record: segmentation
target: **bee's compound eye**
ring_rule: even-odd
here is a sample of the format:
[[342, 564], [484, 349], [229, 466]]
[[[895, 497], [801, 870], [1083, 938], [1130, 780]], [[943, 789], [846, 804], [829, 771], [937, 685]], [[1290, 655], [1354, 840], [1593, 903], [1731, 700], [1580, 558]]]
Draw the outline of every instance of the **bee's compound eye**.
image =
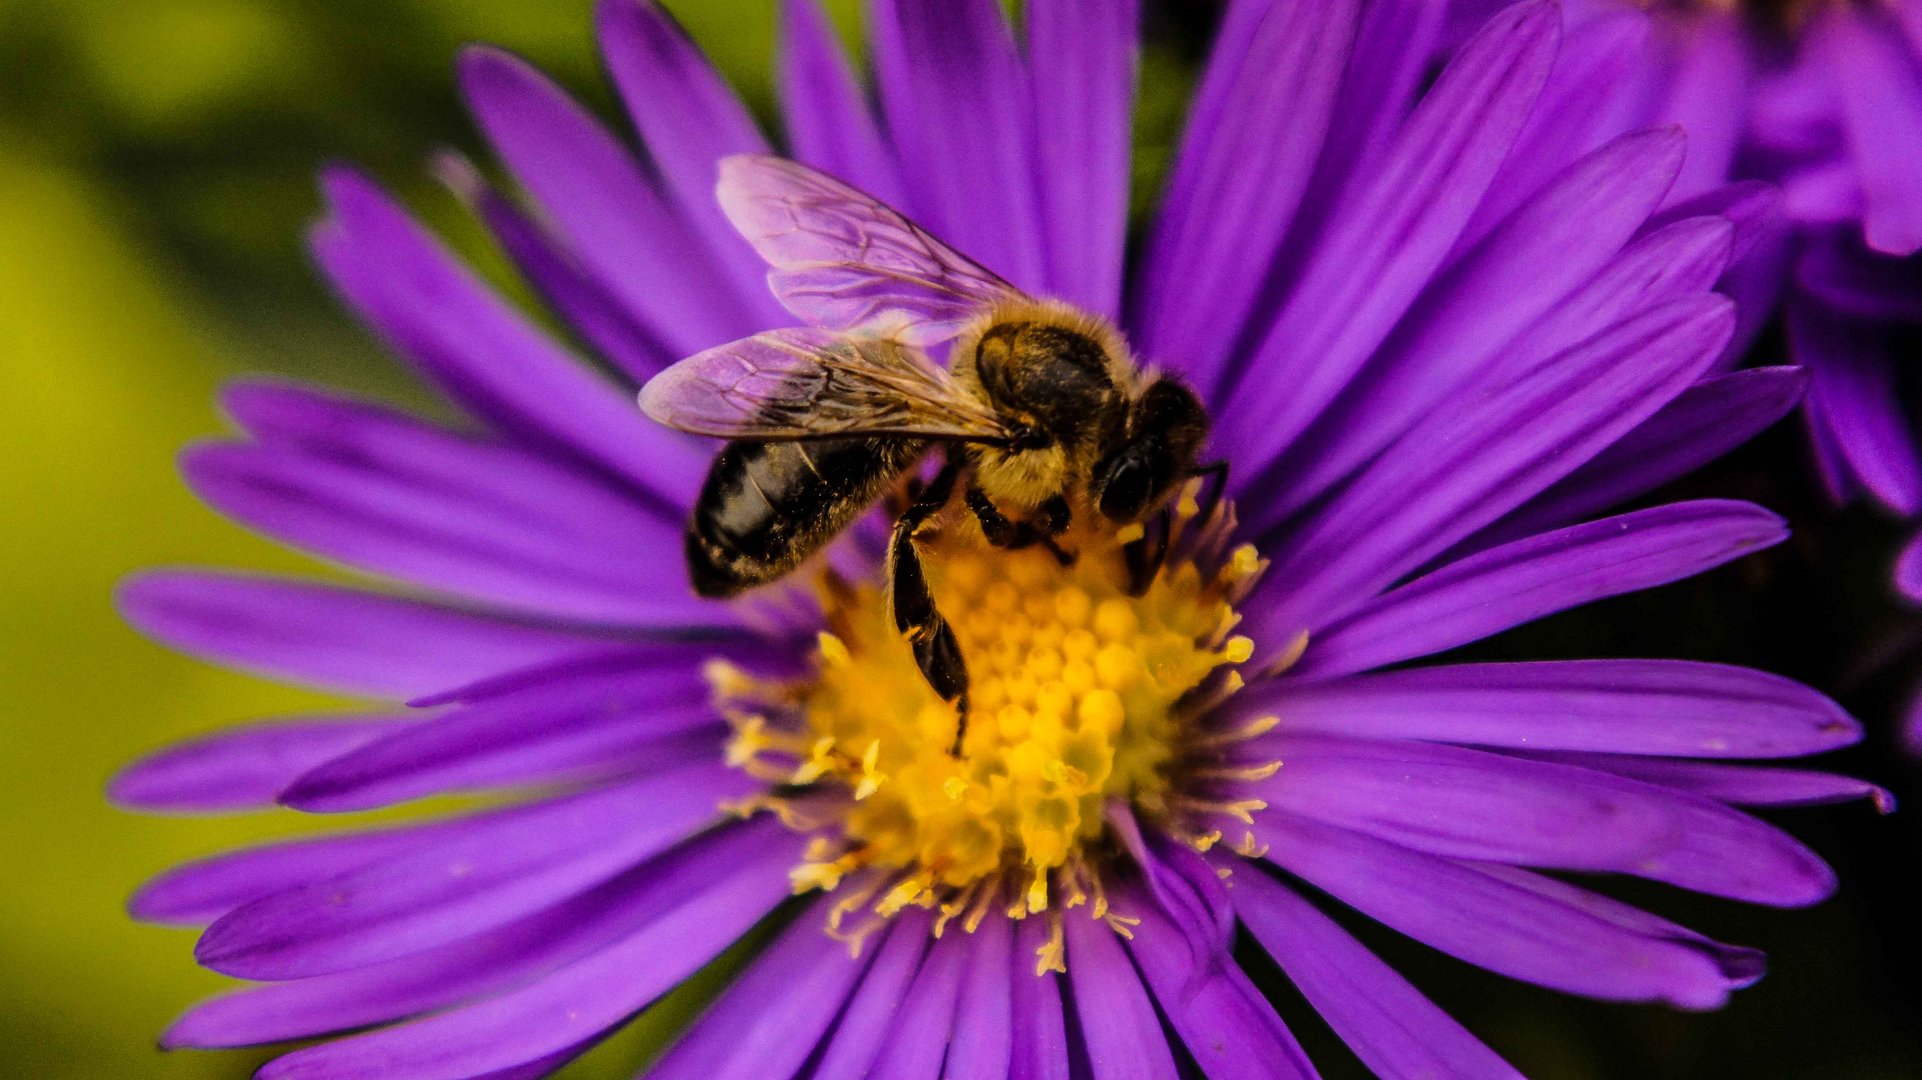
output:
[[1118, 522], [1128, 522], [1137, 519], [1145, 509], [1154, 489], [1151, 471], [1144, 462], [1131, 456], [1122, 456], [1109, 460], [1097, 474], [1100, 478], [1098, 508], [1105, 517]]

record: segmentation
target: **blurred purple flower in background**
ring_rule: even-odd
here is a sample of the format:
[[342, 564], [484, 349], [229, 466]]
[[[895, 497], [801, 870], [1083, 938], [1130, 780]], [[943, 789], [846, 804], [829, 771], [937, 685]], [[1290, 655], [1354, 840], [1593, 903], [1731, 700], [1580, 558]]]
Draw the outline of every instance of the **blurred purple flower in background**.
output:
[[415, 590], [414, 595], [193, 571], [150, 572], [123, 589], [127, 618], [162, 641], [215, 662], [414, 707], [242, 727], [151, 756], [114, 781], [115, 799], [148, 809], [358, 811], [453, 792], [519, 793], [486, 810], [218, 855], [162, 875], [132, 901], [139, 918], [206, 928], [196, 954], [210, 968], [263, 983], [195, 1006], [164, 1037], [168, 1046], [222, 1047], [341, 1035], [277, 1058], [264, 1077], [537, 1077], [574, 1058], [764, 921], [772, 942], [654, 1068], [663, 1077], [1172, 1075], [1184, 1055], [1212, 1077], [1313, 1076], [1313, 1067], [1229, 950], [1242, 925], [1361, 1059], [1382, 1075], [1508, 1075], [1514, 1071], [1320, 911], [1331, 899], [1467, 962], [1572, 994], [1710, 1009], [1761, 975], [1762, 960], [1551, 874], [1625, 874], [1755, 904], [1806, 906], [1834, 890], [1829, 868], [1789, 836], [1739, 810], [1882, 795], [1848, 777], [1749, 764], [1847, 746], [1859, 727], [1814, 690], [1754, 670], [1658, 659], [1398, 666], [1579, 604], [1692, 576], [1783, 538], [1780, 519], [1749, 503], [1697, 500], [1595, 518], [1725, 452], [1793, 408], [1803, 380], [1792, 368], [1726, 372], [1742, 269], [1766, 244], [1773, 199], [1755, 186], [1687, 180], [1682, 132], [1658, 127], [1583, 144], [1561, 137], [1596, 58], [1565, 44], [1553, 3], [1519, 3], [1478, 27], [1431, 83], [1442, 9], [1420, 0], [1240, 0], [1229, 7], [1166, 189], [1133, 266], [1123, 262], [1136, 13], [1129, 5], [1030, 0], [1023, 41], [1012, 38], [994, 0], [880, 0], [873, 10], [874, 112], [811, 4], [787, 3], [780, 77], [790, 154], [883, 200], [1018, 286], [1115, 320], [1142, 356], [1183, 375], [1209, 402], [1233, 510], [1188, 525], [1161, 579], [1134, 598], [1102, 563], [946, 553], [956, 583], [970, 565], [979, 612], [946, 607], [964, 632], [1009, 650], [992, 668], [1008, 707], [970, 729], [970, 774], [945, 776], [947, 737], [865, 691], [897, 685], [905, 645], [866, 635], [879, 567], [861, 535], [833, 554], [848, 588], [720, 604], [690, 594], [679, 531], [714, 447], [644, 422], [630, 391], [676, 358], [791, 321], [713, 198], [720, 158], [770, 149], [734, 96], [664, 14], [641, 0], [612, 0], [600, 10], [605, 57], [646, 149], [642, 159], [520, 61], [482, 48], [460, 64], [469, 103], [531, 209], [457, 165], [449, 174], [570, 331], [617, 375], [604, 380], [487, 289], [366, 179], [334, 171], [314, 249], [346, 300], [472, 421], [460, 430], [306, 387], [249, 381], [224, 399], [244, 438], [190, 449], [183, 469], [208, 503], [260, 531]]

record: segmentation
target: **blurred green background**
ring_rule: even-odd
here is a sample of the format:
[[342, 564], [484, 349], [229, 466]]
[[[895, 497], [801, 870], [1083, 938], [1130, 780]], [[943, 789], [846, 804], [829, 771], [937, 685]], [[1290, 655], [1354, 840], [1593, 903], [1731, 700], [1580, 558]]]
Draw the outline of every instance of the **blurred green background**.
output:
[[[426, 176], [426, 158], [441, 147], [479, 148], [451, 88], [450, 61], [461, 42], [487, 40], [526, 54], [600, 109], [610, 108], [590, 38], [588, 0], [541, 4], [490, 0], [0, 0], [0, 437], [0, 976], [0, 1077], [242, 1077], [265, 1055], [157, 1054], [151, 1038], [187, 1003], [223, 981], [192, 966], [190, 934], [133, 926], [119, 908], [137, 882], [176, 861], [302, 826], [290, 815], [172, 821], [118, 814], [99, 795], [111, 771], [143, 750], [230, 721], [342, 704], [176, 658], [120, 626], [109, 603], [113, 583], [135, 567], [175, 561], [318, 570], [200, 509], [172, 472], [177, 447], [220, 430], [209, 398], [220, 381], [246, 369], [291, 373], [424, 404], [425, 398], [335, 307], [302, 252], [316, 164], [338, 157], [363, 163], [479, 255], [488, 255]], [[1914, 813], [1883, 820], [1856, 806], [1785, 817], [1843, 871], [1845, 894], [1816, 912], [1779, 914], [1659, 895], [1655, 906], [1715, 935], [1769, 949], [1775, 972], [1714, 1017], [1585, 1003], [1501, 982], [1378, 933], [1369, 938], [1531, 1075], [1581, 1077], [1922, 1077], [1922, 1011], [1912, 987], [1919, 942], [1911, 880], [1921, 847]], [[1892, 714], [1916, 674], [1922, 625], [1887, 601], [1882, 578], [1897, 530], [1863, 512], [1829, 515], [1804, 483], [1799, 439], [1778, 431], [1687, 489], [1759, 498], [1795, 520], [1795, 543], [1707, 578], [1567, 616], [1476, 648], [1477, 655], [1673, 655], [1750, 662], [1804, 678], [1840, 695], [1876, 732], [1870, 744], [1838, 764], [1913, 794], [1916, 771], [1893, 752]], [[1142, 191], [1159, 167], [1203, 41], [1205, 4], [1181, 4], [1158, 15], [1142, 110]], [[686, 0], [671, 6], [766, 116], [772, 16], [769, 0]], [[687, 1003], [677, 1001], [569, 1074], [626, 1076]], [[1283, 1007], [1332, 1077], [1356, 1068], [1283, 989]], [[855, 4], [840, 2], [834, 14], [852, 30]]]

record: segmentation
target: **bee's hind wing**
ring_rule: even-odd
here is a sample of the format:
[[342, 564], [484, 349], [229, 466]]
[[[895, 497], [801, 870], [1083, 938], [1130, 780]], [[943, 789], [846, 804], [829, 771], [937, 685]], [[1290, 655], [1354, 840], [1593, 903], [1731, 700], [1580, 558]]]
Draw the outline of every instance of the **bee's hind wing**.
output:
[[738, 155], [722, 160], [717, 196], [730, 222], [770, 265], [769, 284], [787, 309], [813, 325], [892, 336], [923, 348], [955, 337], [966, 323], [999, 302], [1026, 299], [1020, 290], [954, 250], [892, 208], [824, 174], [787, 159], [764, 155]]
[[895, 339], [851, 336], [817, 328], [794, 328], [766, 332], [703, 351], [676, 363], [650, 380], [640, 391], [640, 409], [657, 422], [686, 432], [723, 438], [765, 441], [831, 438], [855, 435], [890, 435], [987, 443], [1007, 442], [1010, 433], [992, 412], [960, 388], [950, 375]]

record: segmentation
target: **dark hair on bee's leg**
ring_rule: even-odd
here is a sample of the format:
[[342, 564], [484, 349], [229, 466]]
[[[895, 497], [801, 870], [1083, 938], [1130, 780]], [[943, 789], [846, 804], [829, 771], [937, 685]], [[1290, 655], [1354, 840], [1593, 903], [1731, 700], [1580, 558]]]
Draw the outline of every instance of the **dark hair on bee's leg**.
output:
[[897, 630], [907, 638], [918, 666], [931, 688], [944, 700], [957, 704], [957, 730], [951, 753], [958, 758], [967, 723], [968, 671], [952, 628], [938, 610], [924, 571], [916, 541], [917, 533], [948, 503], [960, 471], [961, 461], [951, 456], [936, 476], [897, 520], [891, 538], [888, 562], [889, 607]]

